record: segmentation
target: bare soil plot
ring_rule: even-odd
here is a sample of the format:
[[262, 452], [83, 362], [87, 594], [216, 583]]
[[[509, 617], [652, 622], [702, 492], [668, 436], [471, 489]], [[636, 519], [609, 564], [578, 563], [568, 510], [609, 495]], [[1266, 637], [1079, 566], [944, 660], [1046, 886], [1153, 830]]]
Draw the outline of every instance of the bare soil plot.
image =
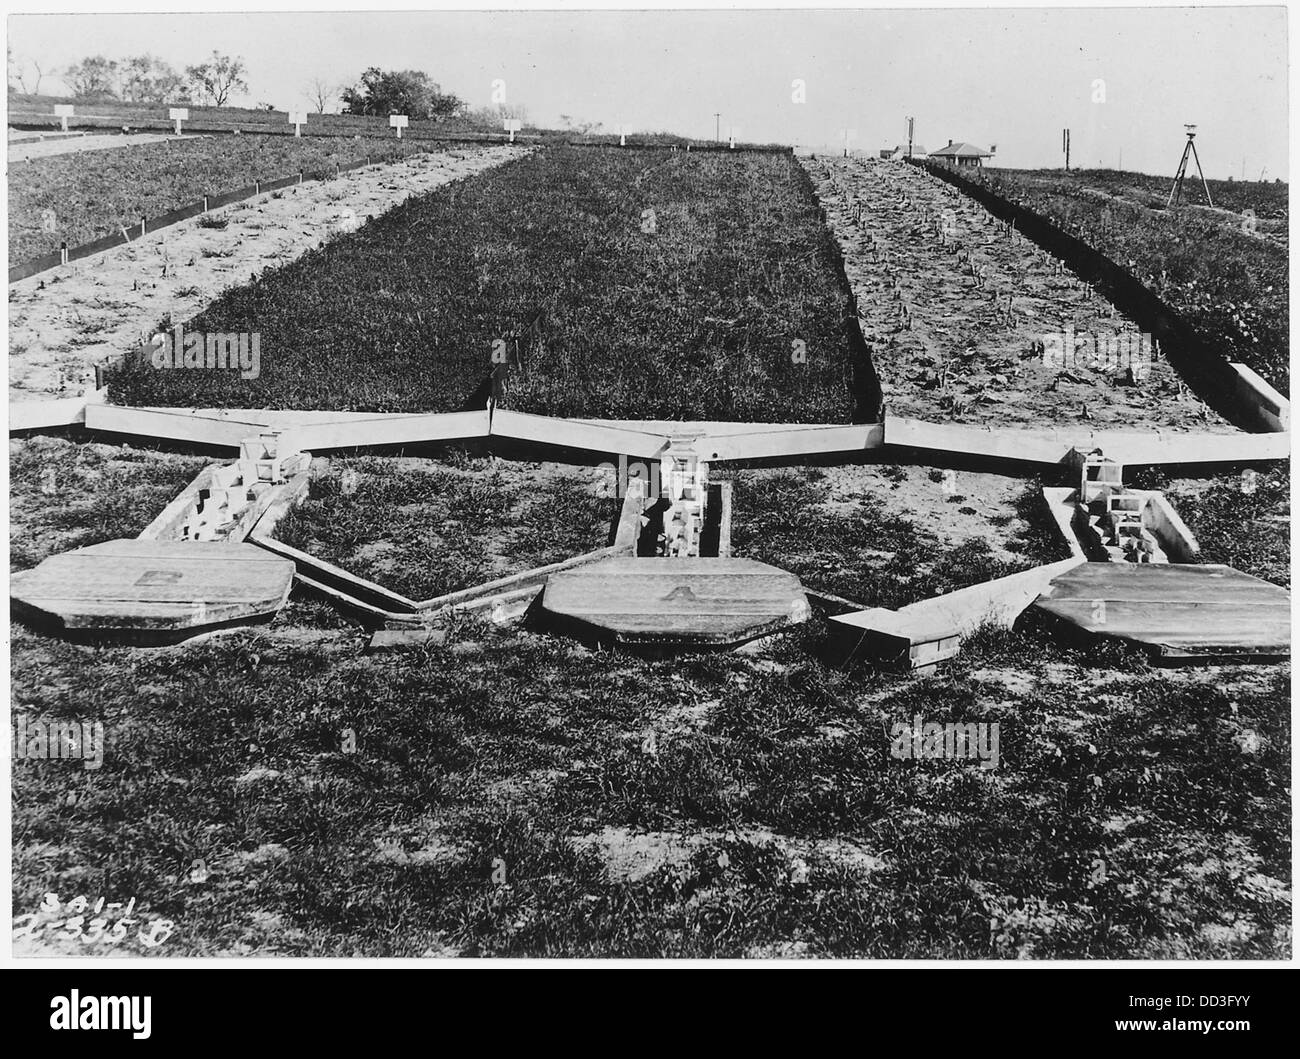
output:
[[845, 256], [846, 271], [856, 295], [862, 324], [891, 414], [918, 419], [1026, 427], [1086, 422], [1092, 427], [1230, 432], [1235, 429], [1195, 398], [1164, 359], [1152, 359], [1137, 382], [1119, 365], [1093, 358], [1095, 346], [1083, 345], [1063, 364], [1043, 357], [1057, 335], [1063, 350], [1069, 335], [1120, 339], [1125, 350], [1136, 346], [1137, 327], [1050, 257], [1010, 231], [975, 202], [915, 167], [891, 162], [832, 159], [806, 162]]
[[[8, 151], [8, 160], [11, 166], [37, 159], [83, 152], [111, 150], [169, 141], [176, 142], [177, 136], [160, 133], [85, 135], [43, 140], [14, 140], [14, 133], [11, 129]], [[188, 139], [195, 137], [182, 137]]]
[[334, 181], [306, 183], [237, 204], [146, 236], [145, 240], [9, 285], [9, 377], [12, 399], [79, 395], [93, 380], [93, 364], [134, 347], [166, 319], [188, 320], [224, 290], [266, 270], [289, 262], [334, 236], [347, 232], [413, 196], [480, 172], [518, 156], [519, 148], [458, 149], [442, 153], [422, 153], [396, 164], [355, 170]]

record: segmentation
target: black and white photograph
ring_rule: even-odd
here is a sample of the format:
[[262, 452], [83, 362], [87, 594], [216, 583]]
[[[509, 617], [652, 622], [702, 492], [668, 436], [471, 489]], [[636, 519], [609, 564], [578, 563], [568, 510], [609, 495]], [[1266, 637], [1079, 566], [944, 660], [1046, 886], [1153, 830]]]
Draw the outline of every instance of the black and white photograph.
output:
[[[1283, 5], [453, 8], [221, 9], [209, 3], [154, 11], [8, 10], [7, 417], [10, 966], [123, 968], [139, 963], [569, 966], [1005, 965], [1280, 966], [1292, 963], [1289, 69], [1292, 10]], [[1135, 1030], [1248, 1031], [1252, 1012], [1212, 995], [1165, 1003], [1124, 997]], [[38, 1014], [54, 1030], [144, 1030], [139, 1010], [101, 1005], [81, 987]]]

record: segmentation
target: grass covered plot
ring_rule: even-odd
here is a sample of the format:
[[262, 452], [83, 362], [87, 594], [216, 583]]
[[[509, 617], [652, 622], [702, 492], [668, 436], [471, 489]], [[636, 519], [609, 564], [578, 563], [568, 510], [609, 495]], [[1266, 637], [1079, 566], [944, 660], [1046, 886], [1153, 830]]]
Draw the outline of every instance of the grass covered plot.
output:
[[[132, 895], [143, 918], [171, 920], [177, 929], [159, 955], [859, 956], [905, 958], [1286, 958], [1291, 951], [1288, 668], [1150, 671], [1118, 655], [1108, 664], [1020, 635], [987, 636], [934, 677], [852, 676], [828, 671], [813, 659], [814, 628], [781, 639], [765, 657], [731, 654], [653, 662], [589, 651], [561, 638], [465, 624], [441, 647], [366, 659], [346, 636], [242, 632], [166, 651], [79, 648], [16, 629], [13, 644], [15, 710], [24, 718], [102, 719], [107, 743], [102, 767], [86, 771], [78, 761], [21, 760], [13, 765], [14, 915], [35, 913], [45, 894]], [[999, 766], [892, 758], [889, 733], [924, 721], [1000, 724]], [[16, 925], [42, 932], [29, 943], [43, 953], [145, 954], [132, 935], [123, 947], [62, 940], [40, 916]]]
[[506, 383], [505, 405], [515, 410], [573, 417], [845, 422], [851, 418], [849, 353], [843, 327], [844, 299], [833, 262], [833, 248], [805, 174], [790, 156], [553, 147], [459, 185], [418, 198], [285, 267], [226, 295], [185, 326], [188, 331], [261, 333], [261, 376], [248, 382], [221, 371], [158, 371], [145, 367], [118, 379], [113, 399], [136, 405], [258, 406], [399, 411], [455, 411], [485, 381], [497, 339], [513, 352], [515, 335], [545, 312], [539, 333]]
[[[270, 625], [163, 649], [76, 646], [12, 626], [14, 720], [104, 723], [103, 764], [25, 757], [12, 763], [13, 899], [16, 951], [63, 955], [865, 956], [903, 958], [1287, 958], [1291, 950], [1290, 666], [1155, 670], [1117, 645], [1077, 652], [1030, 633], [981, 633], [932, 676], [830, 671], [817, 660], [820, 622], [742, 652], [649, 661], [514, 627], [456, 622], [443, 646], [364, 657], [360, 631], [297, 597]], [[1034, 515], [1002, 500], [1032, 493], [1028, 482], [962, 472], [948, 488], [921, 467], [747, 472], [737, 480], [737, 548], [795, 566], [808, 582], [890, 606], [1053, 554]], [[134, 533], [197, 468], [193, 459], [47, 439], [12, 442], [15, 554], [35, 562], [50, 531], [87, 520], [86, 532], [57, 547]], [[420, 541], [414, 527], [443, 508], [451, 521], [498, 490], [490, 468], [473, 462], [424, 469], [335, 460], [298, 517], [301, 531], [341, 560], [391, 535], [388, 575], [440, 564], [450, 577], [478, 575]], [[502, 471], [502, 499], [479, 521], [502, 527], [490, 553], [529, 562], [575, 545], [547, 514], [550, 498], [565, 502], [584, 538], [604, 517], [576, 471], [522, 464]], [[87, 940], [39, 909], [45, 894], [135, 903], [139, 919], [175, 925], [162, 948]], [[922, 721], [999, 724], [998, 765], [893, 757], [891, 735]], [[389, 527], [366, 523], [359, 543], [324, 524], [332, 513], [344, 522], [361, 502], [389, 511]], [[372, 554], [360, 573], [383, 574], [383, 557]], [[1262, 507], [1279, 484], [1255, 482]], [[773, 508], [800, 512], [787, 530]], [[41, 491], [50, 465], [61, 488]]]
[[64, 240], [71, 248], [117, 231], [122, 226], [138, 225], [142, 217], [154, 218], [212, 195], [306, 171], [328, 169], [386, 153], [419, 151], [418, 147], [373, 139], [325, 141], [263, 136], [224, 136], [167, 141], [117, 149], [71, 153], [15, 163], [9, 167], [9, 249], [11, 266], [57, 250]]
[[361, 458], [330, 461], [328, 469], [314, 475], [306, 499], [276, 525], [275, 538], [415, 600], [436, 597], [606, 547], [618, 505], [602, 472], [547, 464], [504, 464], [488, 471], [486, 460], [465, 458], [458, 468], [419, 459]]

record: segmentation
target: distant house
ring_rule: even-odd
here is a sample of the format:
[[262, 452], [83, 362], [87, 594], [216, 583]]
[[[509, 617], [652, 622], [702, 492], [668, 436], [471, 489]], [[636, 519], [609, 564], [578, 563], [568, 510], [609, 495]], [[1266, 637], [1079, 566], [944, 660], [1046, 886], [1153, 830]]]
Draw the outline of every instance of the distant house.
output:
[[929, 158], [960, 167], [977, 167], [982, 165], [982, 159], [992, 157], [993, 153], [965, 142], [957, 143], [949, 141], [948, 145], [929, 154]]
[[[905, 160], [908, 156], [908, 149], [906, 145], [897, 145], [891, 149], [881, 149], [879, 158], [890, 160]], [[926, 150], [922, 145], [914, 143], [912, 147], [912, 158], [925, 158], [927, 154]]]

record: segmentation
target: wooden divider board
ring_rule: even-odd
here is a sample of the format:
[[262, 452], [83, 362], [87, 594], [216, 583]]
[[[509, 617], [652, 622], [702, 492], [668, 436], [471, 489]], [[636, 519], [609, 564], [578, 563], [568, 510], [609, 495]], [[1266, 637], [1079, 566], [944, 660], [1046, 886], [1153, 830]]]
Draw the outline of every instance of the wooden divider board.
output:
[[768, 430], [701, 437], [694, 446], [701, 458], [708, 461], [751, 459], [861, 451], [878, 448], [883, 444], [884, 428], [880, 423], [832, 427], [818, 426], [788, 426], [780, 430]]
[[416, 602], [383, 586], [359, 577], [339, 567], [254, 531], [249, 538], [250, 543], [293, 564], [299, 574], [382, 611], [415, 613], [417, 606]]
[[669, 440], [667, 436], [574, 420], [562, 419], [514, 412], [498, 408], [492, 412], [491, 435], [518, 440], [611, 454], [650, 458], [658, 457], [667, 446]]
[[286, 443], [295, 450], [316, 452], [326, 450], [422, 443], [449, 440], [486, 438], [489, 433], [489, 412], [485, 409], [479, 411], [392, 416], [382, 418], [295, 425], [288, 428]]
[[1109, 457], [1128, 464], [1184, 464], [1232, 462], [1290, 458], [1289, 434], [1279, 432], [1256, 434], [1241, 432], [1217, 434], [1204, 433], [1092, 431], [997, 429], [950, 423], [939, 424], [888, 416], [884, 425], [884, 444], [890, 446], [1054, 465], [1063, 462], [1071, 450], [1088, 451], [1099, 448]]
[[181, 412], [160, 412], [121, 406], [91, 403], [86, 406], [86, 429], [191, 442], [238, 449], [241, 441], [262, 431], [262, 424], [229, 420], [208, 419]]
[[[300, 411], [134, 408], [99, 404], [97, 411], [84, 410], [86, 428], [178, 440], [237, 446], [240, 439], [263, 428], [294, 429], [296, 445], [306, 451], [478, 438], [490, 436], [644, 458], [658, 458], [672, 437], [696, 437], [695, 446], [705, 460], [752, 459], [874, 450], [884, 459], [895, 448], [1000, 459], [1021, 463], [1059, 465], [1073, 449], [1086, 452], [1097, 448], [1121, 462], [1140, 465], [1248, 462], [1290, 458], [1288, 432], [1207, 434], [1162, 432], [996, 430], [984, 427], [887, 417], [885, 424], [813, 425], [562, 419], [497, 409], [458, 413], [400, 414]], [[40, 402], [31, 410], [11, 404], [11, 430], [81, 421], [80, 398], [69, 402]]]
[[84, 423], [86, 417], [87, 397], [63, 398], [49, 400], [11, 401], [9, 405], [9, 421], [8, 428], [10, 432], [28, 429], [40, 429]]
[[1150, 647], [1158, 657], [1174, 660], [1207, 659], [1223, 655], [1282, 657], [1290, 653], [1290, 598], [1287, 590], [1224, 565], [1170, 564], [1084, 563], [1054, 579], [1033, 606], [1092, 635], [1115, 637]]
[[1009, 628], [1055, 578], [1084, 563], [1082, 555], [968, 587], [903, 606], [897, 612], [884, 608], [871, 608], [830, 616], [827, 636], [840, 665], [859, 654], [870, 657], [908, 658], [913, 666], [930, 665], [956, 654], [962, 638], [987, 623]]
[[784, 629], [807, 619], [812, 613], [797, 576], [753, 560], [713, 558], [636, 558], [619, 556], [575, 570], [551, 576], [540, 600], [544, 612], [554, 624], [584, 632], [598, 639], [632, 645], [717, 647], [737, 644]]
[[106, 542], [49, 557], [34, 569], [11, 576], [11, 597], [15, 610], [70, 631], [140, 640], [165, 639], [236, 621], [253, 620], [271, 616], [285, 603], [293, 581], [294, 564], [247, 544], [135, 539]]

